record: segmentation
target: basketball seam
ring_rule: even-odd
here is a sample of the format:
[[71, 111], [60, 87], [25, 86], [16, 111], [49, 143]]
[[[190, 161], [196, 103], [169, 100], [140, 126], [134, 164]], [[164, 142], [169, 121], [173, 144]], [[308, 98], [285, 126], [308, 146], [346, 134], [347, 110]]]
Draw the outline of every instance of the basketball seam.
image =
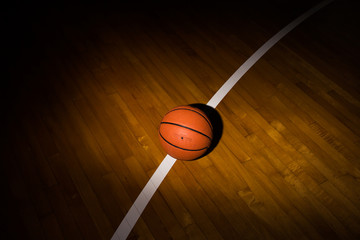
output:
[[207, 117], [206, 117], [201, 113], [195, 110], [186, 108], [176, 108], [178, 109], [174, 109], [168, 112], [166, 115], [170, 113], [171, 112], [178, 110], [188, 110], [194, 112], [198, 114], [205, 119], [208, 124], [212, 130], [213, 128], [210, 122]]
[[170, 122], [162, 122], [159, 124], [168, 124], [178, 126], [192, 131], [200, 134], [206, 137], [211, 141], [212, 141], [212, 138], [205, 134], [192, 128], [179, 124]]
[[164, 141], [170, 145], [179, 149], [187, 151], [200, 151], [208, 148], [209, 147], [205, 147], [200, 149], [189, 149], [183, 148], [173, 144], [167, 140], [163, 137], [160, 131], [159, 130], [159, 134]]

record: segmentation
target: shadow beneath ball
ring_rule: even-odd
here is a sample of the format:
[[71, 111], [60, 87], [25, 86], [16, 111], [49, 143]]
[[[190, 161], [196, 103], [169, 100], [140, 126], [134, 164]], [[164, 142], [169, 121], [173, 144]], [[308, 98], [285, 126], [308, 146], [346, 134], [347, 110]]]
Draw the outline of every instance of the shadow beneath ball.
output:
[[217, 110], [212, 107], [205, 104], [197, 103], [193, 103], [195, 104], [189, 104], [189, 106], [197, 108], [201, 110], [206, 114], [210, 121], [212, 125], [213, 129], [213, 138], [210, 146], [206, 152], [201, 156], [193, 160], [195, 160], [199, 159], [207, 155], [213, 151], [219, 142], [221, 138], [223, 131], [223, 122], [220, 115], [217, 111]]

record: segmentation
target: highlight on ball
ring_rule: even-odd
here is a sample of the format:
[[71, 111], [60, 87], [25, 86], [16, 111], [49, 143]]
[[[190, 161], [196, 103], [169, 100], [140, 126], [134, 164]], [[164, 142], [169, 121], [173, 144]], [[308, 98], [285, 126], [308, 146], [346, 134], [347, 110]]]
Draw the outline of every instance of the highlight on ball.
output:
[[210, 146], [213, 138], [213, 127], [209, 119], [203, 111], [193, 106], [179, 106], [172, 109], [165, 115], [160, 124], [159, 131], [159, 136], [160, 142], [164, 150], [171, 156], [179, 160], [194, 160], [204, 155]]

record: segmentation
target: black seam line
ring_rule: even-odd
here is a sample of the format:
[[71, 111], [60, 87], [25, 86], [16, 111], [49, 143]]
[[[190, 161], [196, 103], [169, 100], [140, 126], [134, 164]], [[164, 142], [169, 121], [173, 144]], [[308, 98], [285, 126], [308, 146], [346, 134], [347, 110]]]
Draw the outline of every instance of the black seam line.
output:
[[174, 109], [168, 112], [166, 115], [171, 112], [178, 110], [188, 110], [194, 112], [198, 114], [205, 119], [208, 124], [212, 130], [213, 128], [210, 122], [209, 121], [203, 114], [191, 109], [185, 108], [176, 108], [178, 109]]
[[194, 129], [188, 127], [183, 125], [170, 122], [162, 122], [159, 124], [168, 124], [177, 126], [185, 128], [200, 134], [206, 137], [211, 141], [212, 141], [211, 137], [210, 137], [203, 133]]
[[182, 150], [189, 151], [200, 151], [208, 148], [209, 147], [205, 147], [200, 149], [190, 149], [182, 148], [171, 143], [165, 139], [162, 135], [160, 131], [159, 130], [159, 134], [163, 140], [172, 146]]

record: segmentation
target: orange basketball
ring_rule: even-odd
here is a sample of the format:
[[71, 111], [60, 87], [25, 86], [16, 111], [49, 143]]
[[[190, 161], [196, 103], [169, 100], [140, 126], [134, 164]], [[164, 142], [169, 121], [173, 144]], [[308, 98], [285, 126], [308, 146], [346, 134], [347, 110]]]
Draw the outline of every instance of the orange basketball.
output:
[[165, 151], [171, 156], [180, 160], [192, 160], [201, 157], [207, 150], [210, 146], [213, 136], [212, 126], [209, 119], [204, 112], [197, 108], [189, 106], [178, 106], [168, 112], [161, 121], [159, 129], [159, 136], [161, 144]]

